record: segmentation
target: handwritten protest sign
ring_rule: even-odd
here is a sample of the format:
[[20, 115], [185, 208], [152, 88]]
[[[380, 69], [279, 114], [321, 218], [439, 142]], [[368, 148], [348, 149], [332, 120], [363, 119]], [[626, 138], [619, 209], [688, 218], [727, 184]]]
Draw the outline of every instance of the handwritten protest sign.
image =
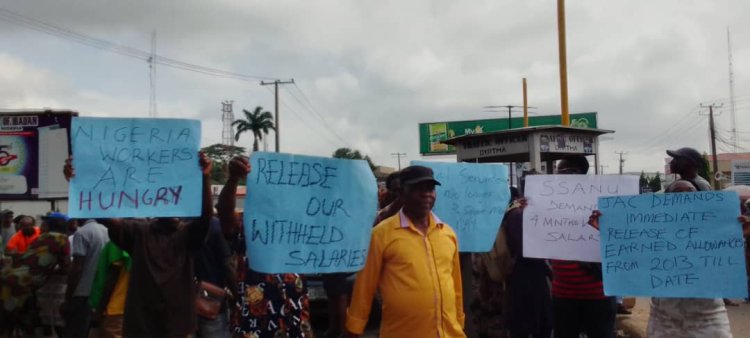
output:
[[248, 178], [248, 194], [245, 204], [244, 228], [250, 268], [263, 273], [317, 273], [352, 272], [360, 270], [364, 265], [370, 241], [371, 230], [377, 207], [377, 185], [371, 170], [365, 161], [325, 158], [275, 153], [256, 152], [251, 156], [252, 171]]
[[450, 225], [455, 231], [458, 237], [460, 252], [488, 252], [492, 247], [510, 199], [510, 194], [508, 180], [508, 170], [506, 166], [494, 164], [449, 163], [418, 161], [412, 161], [411, 165], [420, 165], [432, 168], [436, 179], [442, 184], [436, 187], [437, 198], [433, 210], [440, 219]]
[[740, 214], [737, 192], [709, 192], [653, 194], [637, 196], [604, 197], [599, 200], [601, 234], [602, 238], [601, 247], [605, 293], [609, 295], [708, 298], [747, 298], [747, 285], [742, 228], [736, 217]]
[[101, 118], [88, 118], [78, 117], [72, 119], [71, 139], [76, 176], [71, 180], [69, 195], [69, 214], [75, 218], [97, 217], [101, 218], [124, 217], [187, 217], [201, 215], [202, 177], [198, 161], [198, 150], [201, 137], [200, 121], [179, 119]]
[[599, 246], [600, 237], [598, 232], [587, 224], [589, 216], [596, 207], [598, 198], [602, 196], [637, 194], [639, 189], [637, 176], [604, 175], [600, 176], [574, 175], [532, 175], [526, 177], [525, 195], [528, 199], [528, 205], [524, 212], [523, 253], [525, 257], [594, 262], [601, 261]]

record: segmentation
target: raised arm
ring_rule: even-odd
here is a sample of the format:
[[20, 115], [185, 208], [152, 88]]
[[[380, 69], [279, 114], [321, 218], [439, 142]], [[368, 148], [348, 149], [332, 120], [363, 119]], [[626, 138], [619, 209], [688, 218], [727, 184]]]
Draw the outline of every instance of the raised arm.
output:
[[229, 172], [229, 177], [220, 194], [217, 209], [223, 234], [227, 238], [231, 238], [239, 232], [240, 228], [240, 224], [235, 212], [236, 204], [236, 193], [239, 182], [243, 177], [247, 177], [251, 169], [248, 159], [244, 157], [235, 157], [230, 162], [228, 166]]
[[[126, 224], [124, 220], [117, 218], [113, 218], [109, 219], [98, 219], [97, 221], [106, 227], [111, 241], [121, 248], [126, 251], [131, 252], [133, 245], [134, 237], [132, 224]], [[63, 169], [64, 178], [69, 182], [75, 175], [75, 169], [73, 163], [73, 158], [71, 157], [66, 159]]]

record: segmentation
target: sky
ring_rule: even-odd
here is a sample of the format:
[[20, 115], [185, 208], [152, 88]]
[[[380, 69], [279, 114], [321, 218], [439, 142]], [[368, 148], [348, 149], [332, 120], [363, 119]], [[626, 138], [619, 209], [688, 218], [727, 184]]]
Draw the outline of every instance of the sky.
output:
[[[420, 160], [417, 124], [425, 122], [503, 117], [507, 114], [483, 110], [484, 105], [522, 105], [522, 77], [528, 80], [529, 102], [538, 115], [560, 114], [556, 0], [503, 1], [497, 0], [456, 1], [442, 0], [318, 1], [190, 0], [132, 1], [0, 1], [0, 109], [72, 109], [84, 116], [147, 117], [149, 112], [149, 65], [145, 60], [75, 42], [61, 29], [149, 52], [152, 32], [156, 33], [156, 54], [163, 57], [254, 77], [238, 80], [156, 65], [157, 116], [201, 119], [203, 146], [221, 142], [221, 101], [233, 99], [235, 118], [258, 106], [273, 112], [273, 86], [259, 86], [262, 79], [294, 79], [296, 85], [281, 85], [281, 151], [329, 157], [339, 147], [354, 148], [372, 157], [376, 164], [397, 167], [397, 160], [391, 153], [406, 153], [405, 161]], [[601, 142], [600, 155], [605, 174], [618, 171], [618, 152], [625, 152], [624, 171], [630, 172], [663, 170], [666, 149], [688, 146], [709, 153], [708, 120], [699, 104], [725, 104], [717, 110], [718, 152], [730, 151], [731, 125], [727, 33], [730, 29], [734, 64], [735, 112], [741, 151], [750, 151], [750, 24], [742, 18], [750, 11], [750, 2], [737, 0], [706, 1], [686, 0], [583, 0], [566, 2], [570, 112], [598, 112], [599, 127], [616, 131]], [[51, 35], [32, 28], [44, 23], [63, 33]], [[13, 14], [37, 21], [35, 25], [13, 23]], [[252, 147], [251, 135], [241, 137], [239, 145]], [[423, 159], [456, 160], [453, 156]]]

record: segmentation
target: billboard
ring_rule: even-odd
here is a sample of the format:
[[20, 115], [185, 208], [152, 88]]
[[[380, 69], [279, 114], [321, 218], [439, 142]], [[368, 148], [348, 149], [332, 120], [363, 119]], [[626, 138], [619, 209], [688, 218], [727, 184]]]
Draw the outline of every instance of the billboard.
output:
[[0, 113], [0, 200], [19, 200], [61, 198], [67, 198], [67, 184], [63, 176], [61, 169], [65, 159], [69, 156], [69, 134], [71, 119], [76, 113], [67, 111], [63, 112], [46, 111], [42, 112], [16, 112]]
[[[441, 143], [451, 138], [466, 135], [501, 131], [508, 130], [508, 118], [500, 118], [498, 119], [469, 120], [459, 121], [445, 122], [423, 123], [419, 124], [419, 132], [420, 154], [425, 155], [446, 155], [455, 154], [456, 150], [454, 146]], [[570, 115], [570, 126], [582, 128], [597, 128], [597, 112], [590, 113], [579, 113]], [[545, 116], [529, 116], [529, 127], [551, 125], [561, 125], [561, 115], [547, 115]], [[523, 127], [523, 117], [511, 118], [510, 123], [510, 128], [519, 128]]]

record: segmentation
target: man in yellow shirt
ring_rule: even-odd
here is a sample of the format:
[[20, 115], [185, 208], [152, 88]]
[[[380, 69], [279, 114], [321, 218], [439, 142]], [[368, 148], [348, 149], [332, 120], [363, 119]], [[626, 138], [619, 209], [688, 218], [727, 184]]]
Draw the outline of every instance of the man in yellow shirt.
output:
[[374, 228], [365, 267], [357, 276], [351, 303], [348, 310], [346, 327], [349, 338], [363, 335], [375, 291], [379, 289], [383, 300], [382, 318], [380, 336], [391, 338], [418, 338], [422, 337], [465, 338], [461, 275], [457, 237], [452, 229], [431, 212], [436, 199], [435, 186], [441, 184], [434, 179], [432, 169], [421, 166], [411, 166], [402, 170], [400, 176], [403, 189], [403, 209], [397, 214], [384, 220]]

